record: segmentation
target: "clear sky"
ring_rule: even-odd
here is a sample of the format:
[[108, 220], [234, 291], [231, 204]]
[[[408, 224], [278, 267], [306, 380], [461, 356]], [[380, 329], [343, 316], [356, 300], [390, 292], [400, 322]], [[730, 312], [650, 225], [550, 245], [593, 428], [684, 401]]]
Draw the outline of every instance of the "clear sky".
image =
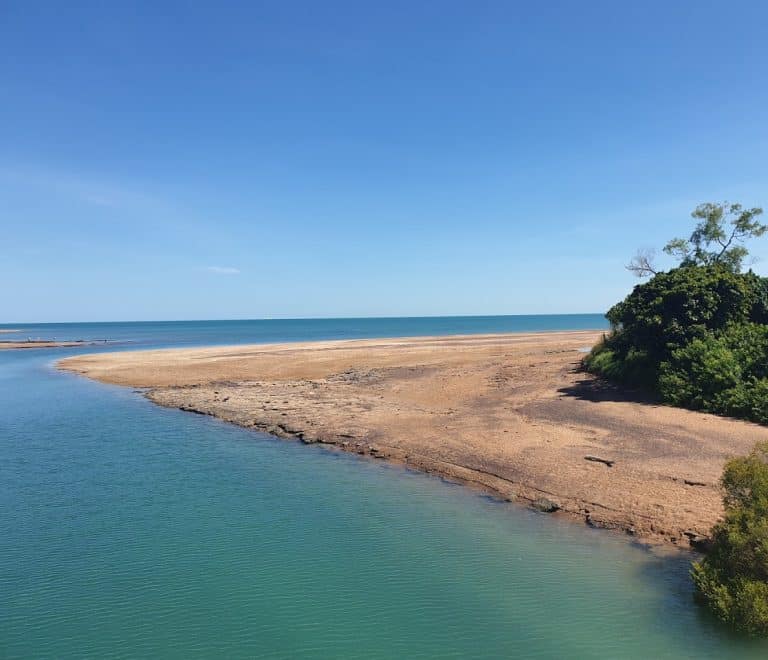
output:
[[[698, 202], [727, 200], [768, 207], [768, 2], [599, 2], [427, 1], [347, 2], [36, 2], [5, 0], [0, 6], [0, 322], [405, 315], [600, 312], [627, 293], [636, 281], [622, 268], [638, 247], [657, 247], [691, 229], [690, 211]], [[768, 275], [768, 238], [754, 247], [757, 271]]]

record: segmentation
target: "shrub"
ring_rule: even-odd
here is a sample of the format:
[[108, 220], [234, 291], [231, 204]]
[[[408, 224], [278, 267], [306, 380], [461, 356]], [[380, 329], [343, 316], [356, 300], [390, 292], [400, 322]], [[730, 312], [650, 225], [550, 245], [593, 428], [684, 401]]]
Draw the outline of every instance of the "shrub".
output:
[[589, 354], [584, 358], [584, 362], [588, 369], [595, 372], [600, 373], [611, 379], [616, 379], [620, 378], [622, 371], [621, 361], [617, 359], [615, 352], [608, 347], [605, 337], [603, 340], [593, 347]]
[[646, 352], [632, 347], [624, 348], [615, 334], [605, 338], [595, 346], [584, 359], [584, 365], [588, 371], [599, 374], [609, 379], [635, 385], [652, 387], [656, 380], [656, 370], [650, 367], [651, 363]]
[[705, 558], [693, 566], [692, 573], [697, 595], [721, 619], [735, 628], [753, 635], [768, 635], [768, 441], [757, 445], [749, 456], [733, 459], [726, 464], [721, 482], [724, 492], [725, 515], [723, 521], [717, 524], [713, 530], [712, 548]]
[[737, 273], [720, 265], [707, 266], [682, 266], [666, 273], [659, 273], [646, 283], [636, 286], [629, 296], [607, 312], [613, 331], [587, 355], [583, 363], [588, 370], [614, 380], [654, 391], [671, 404], [768, 423], [768, 295], [768, 280], [753, 273]]
[[750, 312], [750, 319], [757, 323], [768, 324], [768, 278], [758, 276], [751, 271], [742, 277], [744, 277], [751, 292], [751, 296], [752, 306]]
[[768, 423], [768, 380], [768, 325], [746, 323], [738, 325], [732, 325], [719, 332], [707, 334], [672, 352], [671, 358], [660, 366], [659, 391], [666, 402], [677, 405], [745, 418]]
[[632, 351], [640, 353], [647, 362], [650, 381], [647, 385], [654, 386], [660, 364], [669, 359], [671, 352], [686, 345], [692, 340], [705, 335], [709, 331], [722, 329], [729, 325], [749, 321], [752, 313], [760, 310], [758, 284], [763, 279], [751, 274], [743, 275], [719, 266], [694, 267], [689, 266], [658, 274], [646, 283], [636, 286], [627, 298], [612, 307], [606, 315], [614, 331], [609, 343], [621, 359], [630, 358]]

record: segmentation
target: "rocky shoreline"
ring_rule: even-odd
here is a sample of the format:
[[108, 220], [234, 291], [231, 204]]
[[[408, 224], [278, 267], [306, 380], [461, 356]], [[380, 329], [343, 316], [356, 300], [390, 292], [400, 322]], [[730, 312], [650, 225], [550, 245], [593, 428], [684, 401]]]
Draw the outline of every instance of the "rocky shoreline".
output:
[[[684, 530], [680, 536], [674, 536], [654, 527], [650, 520], [648, 526], [628, 518], [620, 512], [604, 505], [575, 500], [525, 484], [513, 481], [500, 475], [476, 468], [459, 465], [408, 452], [398, 447], [375, 444], [349, 433], [316, 433], [289, 422], [244, 419], [239, 415], [215, 408], [198, 408], [188, 402], [190, 391], [184, 387], [180, 392], [165, 388], [145, 393], [146, 398], [159, 405], [201, 415], [212, 416], [220, 420], [286, 440], [295, 440], [307, 445], [317, 444], [330, 449], [339, 450], [374, 459], [384, 460], [442, 478], [486, 493], [507, 502], [513, 502], [527, 506], [542, 513], [564, 515], [580, 520], [591, 527], [620, 532], [652, 544], [668, 544], [700, 551], [707, 549], [709, 539], [706, 533], [694, 529]], [[687, 485], [707, 486], [707, 484], [686, 480]], [[601, 463], [613, 465], [613, 461], [597, 459]], [[584, 456], [585, 460], [596, 460], [591, 456]]]
[[59, 366], [106, 382], [148, 388], [146, 396], [157, 404], [215, 417], [257, 431], [392, 462], [437, 475], [546, 512], [567, 515], [592, 526], [624, 532], [641, 541], [702, 549], [709, 529], [722, 513], [717, 483], [725, 459], [748, 451], [755, 441], [768, 437], [766, 427], [661, 406], [636, 394], [611, 388], [578, 370], [582, 349], [598, 338], [598, 332], [564, 333], [355, 341], [100, 354], [63, 360]]

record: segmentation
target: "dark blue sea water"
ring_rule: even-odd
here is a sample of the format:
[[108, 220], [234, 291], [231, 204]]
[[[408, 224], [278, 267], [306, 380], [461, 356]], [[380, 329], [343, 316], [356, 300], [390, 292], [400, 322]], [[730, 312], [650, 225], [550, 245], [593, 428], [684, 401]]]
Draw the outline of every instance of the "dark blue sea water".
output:
[[307, 319], [144, 322], [20, 324], [0, 324], [0, 330], [19, 330], [11, 334], [1, 333], [0, 339], [55, 338], [59, 340], [108, 340], [134, 348], [223, 344], [275, 342], [462, 334], [520, 332], [588, 329], [603, 329], [608, 327], [604, 316], [597, 314], [571, 314], [567, 315], [528, 315], [506, 316]]
[[[768, 645], [732, 636], [692, 603], [686, 555], [656, 555], [613, 535], [495, 501], [434, 478], [349, 455], [278, 440], [203, 417], [157, 407], [129, 389], [107, 386], [55, 370], [51, 364], [60, 357], [94, 350], [82, 349], [0, 351], [0, 657], [5, 658], [492, 658], [768, 658]], [[599, 316], [477, 319], [405, 319], [22, 326], [29, 336], [120, 340], [120, 348], [275, 340], [601, 327]]]

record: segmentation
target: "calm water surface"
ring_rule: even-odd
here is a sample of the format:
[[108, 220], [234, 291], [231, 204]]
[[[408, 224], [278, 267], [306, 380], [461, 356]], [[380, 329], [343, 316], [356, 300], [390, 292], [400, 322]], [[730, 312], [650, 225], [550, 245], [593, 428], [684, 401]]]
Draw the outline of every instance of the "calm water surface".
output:
[[19, 330], [12, 334], [3, 334], [0, 339], [53, 338], [70, 341], [107, 339], [134, 349], [150, 347], [223, 344], [255, 342], [275, 342], [392, 337], [485, 333], [604, 329], [608, 327], [606, 319], [600, 314], [571, 314], [567, 315], [528, 315], [506, 316], [315, 319], [287, 319], [265, 320], [143, 322], [119, 323], [4, 324], [0, 324], [0, 329]]
[[[436, 657], [629, 658], [766, 658], [768, 645], [733, 637], [692, 604], [685, 557], [655, 555], [612, 535], [493, 501], [433, 478], [348, 455], [277, 440], [202, 417], [156, 407], [131, 390], [103, 385], [53, 370], [52, 360], [89, 349], [0, 352], [0, 658], [215, 657], [419, 658]], [[493, 319], [424, 319], [360, 320], [143, 324], [38, 327], [37, 335], [76, 338], [106, 337], [145, 346], [452, 332], [547, 329], [547, 317], [500, 317]], [[598, 316], [552, 317], [550, 329], [603, 327]]]

